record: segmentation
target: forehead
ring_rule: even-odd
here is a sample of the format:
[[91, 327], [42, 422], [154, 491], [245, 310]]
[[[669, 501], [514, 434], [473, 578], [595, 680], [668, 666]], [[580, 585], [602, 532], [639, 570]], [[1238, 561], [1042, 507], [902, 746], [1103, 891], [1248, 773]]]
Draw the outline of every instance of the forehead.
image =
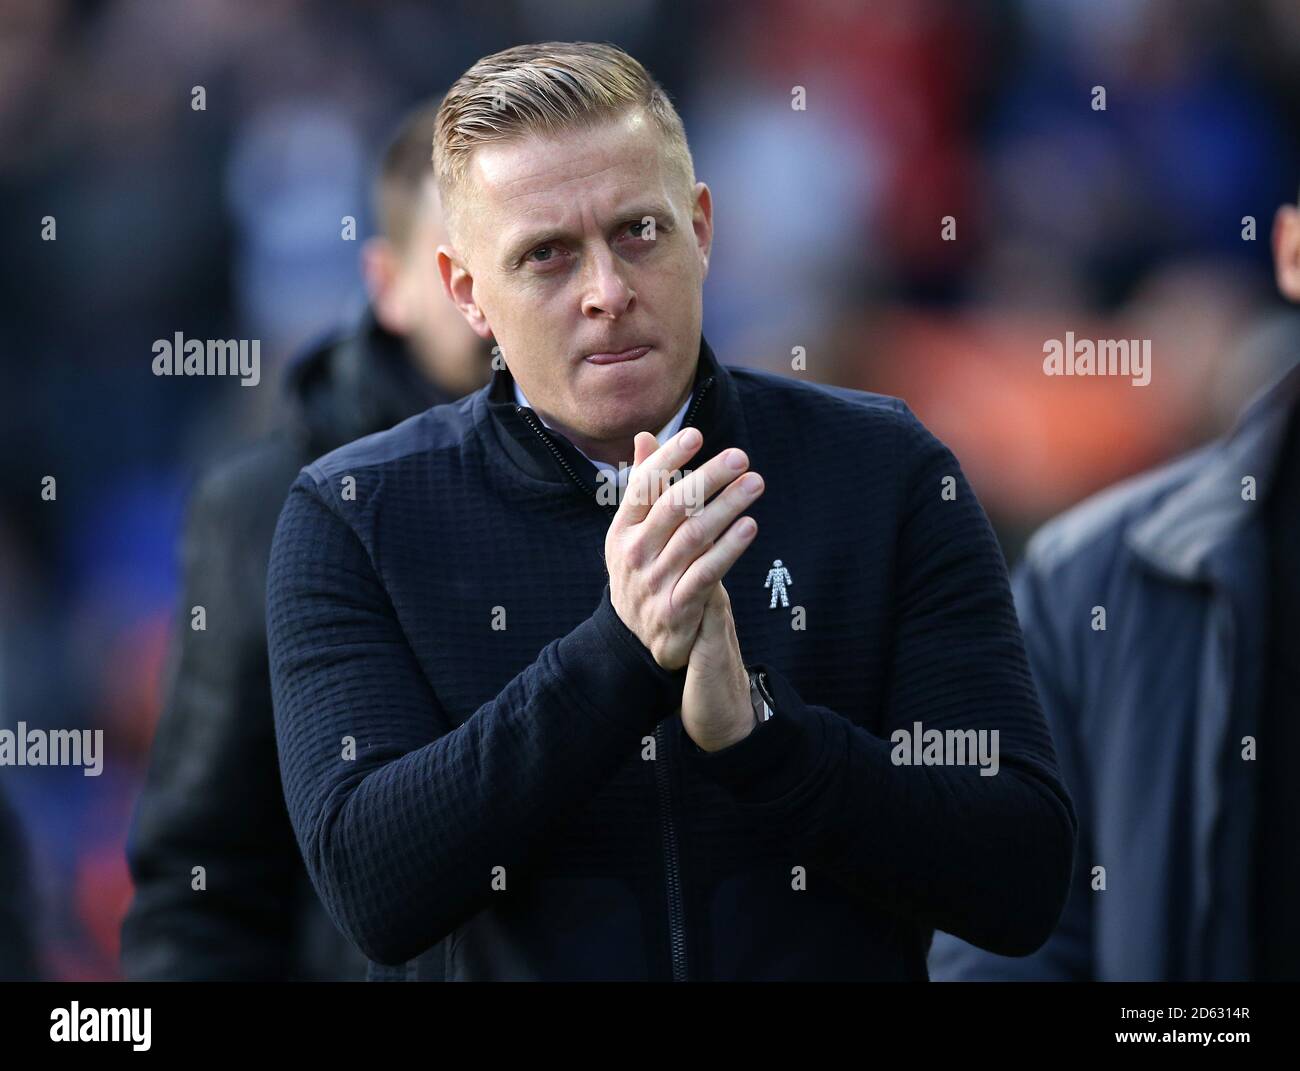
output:
[[467, 178], [480, 207], [496, 216], [496, 223], [506, 223], [583, 204], [595, 207], [639, 192], [667, 194], [666, 165], [663, 140], [652, 118], [636, 109], [626, 115], [590, 128], [574, 129], [546, 135], [532, 134], [479, 147], [470, 161]]

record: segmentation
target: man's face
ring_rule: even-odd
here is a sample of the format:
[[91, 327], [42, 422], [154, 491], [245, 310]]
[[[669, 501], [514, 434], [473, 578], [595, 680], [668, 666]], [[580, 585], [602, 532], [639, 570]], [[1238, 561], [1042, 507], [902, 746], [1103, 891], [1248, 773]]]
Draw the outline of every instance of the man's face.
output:
[[[534, 136], [479, 147], [470, 161], [460, 247], [439, 246], [439, 266], [445, 286], [472, 327], [484, 338], [494, 336], [509, 368], [533, 408], [590, 454], [631, 454], [630, 440], [639, 431], [657, 432], [685, 400], [693, 381], [702, 319], [702, 293], [712, 234], [710, 193], [702, 182], [691, 190], [667, 157], [654, 121], [638, 110], [601, 126], [545, 138]], [[591, 354], [620, 353], [639, 346], [651, 347], [639, 358], [604, 364], [589, 359]]]

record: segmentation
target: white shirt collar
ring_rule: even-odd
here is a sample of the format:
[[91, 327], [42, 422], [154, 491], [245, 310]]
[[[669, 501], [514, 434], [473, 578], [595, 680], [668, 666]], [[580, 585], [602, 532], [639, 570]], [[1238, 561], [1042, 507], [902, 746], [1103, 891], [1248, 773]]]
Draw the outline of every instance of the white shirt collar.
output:
[[[617, 479], [620, 490], [625, 487], [631, 466], [629, 462], [618, 466], [591, 458], [574, 444], [582, 455], [600, 470], [609, 473], [611, 478]], [[668, 423], [656, 433], [656, 438], [661, 446], [680, 429], [691, 398], [689, 394], [687, 399]], [[514, 393], [516, 402], [520, 405], [531, 408], [518, 383], [514, 380]], [[552, 427], [544, 421], [547, 427]]]

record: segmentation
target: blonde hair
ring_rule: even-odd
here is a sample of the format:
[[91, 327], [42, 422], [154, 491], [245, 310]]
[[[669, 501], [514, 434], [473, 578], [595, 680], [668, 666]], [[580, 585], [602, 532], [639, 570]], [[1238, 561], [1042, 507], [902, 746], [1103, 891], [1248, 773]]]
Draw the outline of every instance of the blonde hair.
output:
[[682, 121], [665, 91], [639, 61], [612, 44], [585, 42], [545, 42], [515, 46], [477, 60], [447, 91], [434, 121], [433, 168], [448, 227], [455, 235], [471, 155], [478, 146], [533, 134], [553, 134], [610, 121], [637, 107], [645, 110], [661, 131], [670, 162], [679, 170], [689, 193], [695, 183], [693, 162]]

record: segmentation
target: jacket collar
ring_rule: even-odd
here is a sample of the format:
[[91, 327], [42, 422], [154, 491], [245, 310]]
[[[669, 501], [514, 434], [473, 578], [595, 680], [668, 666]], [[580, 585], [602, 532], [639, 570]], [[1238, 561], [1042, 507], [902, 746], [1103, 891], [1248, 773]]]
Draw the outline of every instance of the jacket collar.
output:
[[[546, 427], [534, 410], [515, 403], [513, 378], [508, 369], [503, 366], [494, 371], [490, 383], [482, 390], [483, 419], [490, 427], [489, 443], [507, 459], [510, 465], [532, 479], [554, 485], [556, 491], [582, 492], [596, 498], [600, 487], [597, 468], [559, 431]], [[736, 445], [740, 421], [734, 377], [719, 361], [702, 335], [691, 394], [682, 427], [693, 426], [703, 432], [704, 444], [692, 460], [691, 467], [696, 468], [728, 446]], [[617, 507], [606, 504], [611, 514]]]
[[295, 358], [286, 372], [282, 390], [289, 409], [289, 424], [314, 456], [363, 436], [387, 428], [427, 408], [455, 400], [453, 396], [422, 373], [403, 339], [384, 329], [368, 306], [357, 322], [346, 330], [330, 332]]
[[[1227, 549], [1266, 497], [1275, 475], [1276, 463], [1291, 412], [1300, 402], [1300, 363], [1279, 377], [1248, 406], [1227, 438], [1209, 449], [1206, 463], [1194, 479], [1168, 496], [1154, 511], [1135, 522], [1127, 531], [1127, 543], [1140, 557], [1170, 577], [1188, 582], [1212, 578]], [[1256, 481], [1254, 501], [1242, 498], [1242, 479], [1252, 475]]]

